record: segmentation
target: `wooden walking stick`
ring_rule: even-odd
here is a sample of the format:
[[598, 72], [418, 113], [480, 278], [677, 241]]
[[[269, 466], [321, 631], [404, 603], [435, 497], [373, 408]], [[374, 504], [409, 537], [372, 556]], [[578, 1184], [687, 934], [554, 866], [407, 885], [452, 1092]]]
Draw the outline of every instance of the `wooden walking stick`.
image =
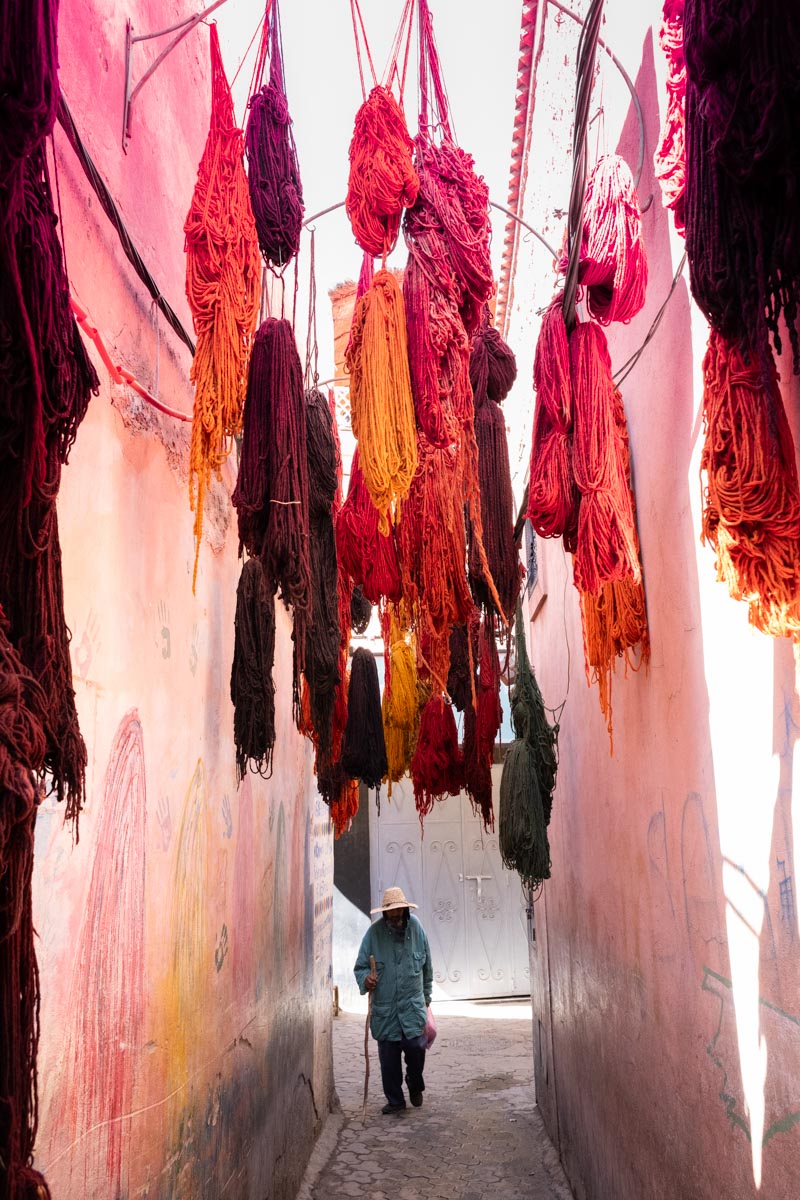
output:
[[[371, 1013], [373, 997], [373, 991], [370, 989], [368, 997], [368, 1009], [365, 1026], [364, 1046], [365, 1068], [365, 1076], [362, 1115], [362, 1122], [366, 1117], [366, 1111], [368, 1092], [370, 1070], [369, 1055], [369, 1037]], [[370, 954], [370, 974], [375, 976], [376, 970], [375, 958]]]

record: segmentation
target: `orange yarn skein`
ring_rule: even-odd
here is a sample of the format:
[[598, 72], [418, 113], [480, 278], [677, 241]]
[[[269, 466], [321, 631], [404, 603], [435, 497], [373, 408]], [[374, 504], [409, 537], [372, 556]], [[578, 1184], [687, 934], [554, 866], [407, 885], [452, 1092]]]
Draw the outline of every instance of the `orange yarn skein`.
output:
[[409, 370], [405, 312], [401, 290], [395, 278], [388, 270], [376, 272], [368, 291], [356, 303], [346, 358], [350, 379], [351, 426], [359, 445], [360, 464], [365, 484], [379, 515], [378, 532], [383, 535], [389, 534], [389, 512], [393, 503], [407, 495], [417, 464], [416, 428]]
[[236, 125], [232, 97], [223, 67], [216, 25], [210, 27], [212, 78], [211, 123], [184, 229], [187, 260], [186, 292], [198, 341], [190, 375], [195, 388], [189, 476], [191, 506], [194, 513], [195, 556], [192, 587], [194, 591], [202, 535], [204, 499], [213, 473], [218, 477], [235, 435], [241, 432], [250, 345], [256, 324], [260, 292], [260, 255], [243, 162], [244, 134]]
[[402, 109], [389, 89], [379, 85], [373, 88], [356, 115], [354, 132], [349, 151], [350, 169], [346, 202], [346, 209], [356, 240], [364, 251], [376, 257], [386, 256], [396, 245], [403, 208], [413, 206], [419, 190], [419, 180], [412, 164], [413, 145]]

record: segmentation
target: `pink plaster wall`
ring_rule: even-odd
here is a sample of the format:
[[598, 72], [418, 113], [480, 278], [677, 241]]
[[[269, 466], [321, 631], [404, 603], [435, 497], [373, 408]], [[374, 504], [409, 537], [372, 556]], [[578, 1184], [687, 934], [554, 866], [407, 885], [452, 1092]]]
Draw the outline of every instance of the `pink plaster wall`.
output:
[[[42, 983], [41, 1116], [36, 1153], [56, 1199], [291, 1197], [332, 1096], [329, 896], [332, 878], [328, 813], [316, 797], [309, 753], [291, 723], [291, 626], [286, 612], [279, 611], [275, 673], [278, 732], [273, 779], [248, 778], [237, 792], [229, 688], [238, 571], [236, 525], [229, 498], [235, 477], [232, 465], [211, 493], [196, 596], [191, 591], [193, 544], [187, 480], [189, 426], [160, 415], [125, 388], [113, 386], [99, 363], [102, 386], [79, 433], [59, 499], [66, 603], [78, 706], [89, 755], [86, 808], [76, 846], [54, 802], [44, 803], [38, 820], [34, 900]], [[183, 226], [207, 129], [210, 101], [207, 28], [189, 35], [143, 91], [127, 158], [120, 149], [125, 18], [140, 30], [164, 27], [185, 14], [184, 3], [61, 0], [61, 80], [76, 122], [149, 268], [190, 329], [184, 290]], [[68, 262], [73, 291], [120, 361], [153, 388], [157, 347], [148, 297], [126, 261], [61, 132], [55, 138]], [[159, 395], [174, 408], [190, 412], [189, 353], [161, 322]], [[155, 53], [137, 49], [136, 74]]]
[[[579, 1200], [718, 1200], [722, 1197], [792, 1200], [800, 1173], [800, 951], [795, 870], [800, 814], [795, 748], [800, 720], [796, 662], [790, 642], [772, 640], [748, 628], [746, 611], [716, 582], [712, 552], [700, 546], [701, 362], [708, 330], [680, 281], [657, 335], [623, 388], [629, 427], [652, 647], [650, 673], [616, 671], [613, 758], [596, 694], [585, 685], [577, 594], [560, 543], [538, 543], [544, 601], [529, 626], [532, 657], [547, 704], [556, 706], [568, 695], [561, 723], [559, 776], [550, 831], [554, 870], [535, 909], [536, 939], [531, 952], [537, 1098]], [[664, 99], [664, 66], [657, 38], [661, 4], [648, 0], [640, 5], [609, 6], [603, 36], [634, 77], [645, 115], [646, 150], [640, 197], [654, 201], [643, 219], [651, 269], [647, 309], [627, 328], [613, 328], [608, 341], [617, 367], [637, 348], [668, 291], [682, 250], [663, 209], [650, 164]], [[536, 228], [561, 231], [555, 208], [566, 209], [576, 26], [549, 10], [531, 147], [525, 216]], [[532, 244], [518, 266], [509, 338], [524, 364], [524, 380], [513, 396], [520, 463], [528, 451], [531, 403], [529, 366], [537, 332], [531, 311], [545, 303], [554, 283], [546, 256]], [[603, 61], [603, 117], [593, 128], [591, 151], [617, 148], [635, 163], [638, 134], [626, 91]], [[797, 437], [798, 386], [786, 383], [787, 408]]]

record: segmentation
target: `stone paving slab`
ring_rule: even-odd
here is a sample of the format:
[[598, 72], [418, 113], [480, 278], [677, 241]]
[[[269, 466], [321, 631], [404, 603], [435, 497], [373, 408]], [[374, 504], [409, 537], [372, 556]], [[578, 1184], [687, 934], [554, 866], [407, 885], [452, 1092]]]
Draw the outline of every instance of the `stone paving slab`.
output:
[[460, 1005], [450, 1002], [443, 1011], [434, 1004], [439, 1034], [426, 1062], [424, 1104], [419, 1110], [409, 1106], [398, 1115], [382, 1116], [383, 1097], [376, 1043], [370, 1038], [370, 1087], [366, 1118], [362, 1121], [364, 1014], [342, 1013], [334, 1020], [334, 1062], [336, 1087], [341, 1108], [335, 1146], [331, 1153], [332, 1135], [320, 1149], [327, 1162], [322, 1166], [316, 1153], [297, 1200], [334, 1200], [359, 1196], [369, 1200], [504, 1200], [572, 1200], [572, 1194], [534, 1102], [530, 1011], [520, 1007]]

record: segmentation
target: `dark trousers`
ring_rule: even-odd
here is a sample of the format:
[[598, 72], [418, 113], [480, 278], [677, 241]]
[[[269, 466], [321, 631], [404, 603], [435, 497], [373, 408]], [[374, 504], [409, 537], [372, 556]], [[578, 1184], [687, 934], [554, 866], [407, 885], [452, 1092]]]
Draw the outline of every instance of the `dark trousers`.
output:
[[410, 1094], [420, 1093], [425, 1090], [423, 1074], [426, 1052], [426, 1033], [412, 1038], [403, 1038], [399, 1041], [378, 1040], [378, 1049], [383, 1087], [388, 1103], [395, 1106], [405, 1105], [405, 1098], [403, 1092], [402, 1055], [405, 1054], [406, 1068], [406, 1081]]

